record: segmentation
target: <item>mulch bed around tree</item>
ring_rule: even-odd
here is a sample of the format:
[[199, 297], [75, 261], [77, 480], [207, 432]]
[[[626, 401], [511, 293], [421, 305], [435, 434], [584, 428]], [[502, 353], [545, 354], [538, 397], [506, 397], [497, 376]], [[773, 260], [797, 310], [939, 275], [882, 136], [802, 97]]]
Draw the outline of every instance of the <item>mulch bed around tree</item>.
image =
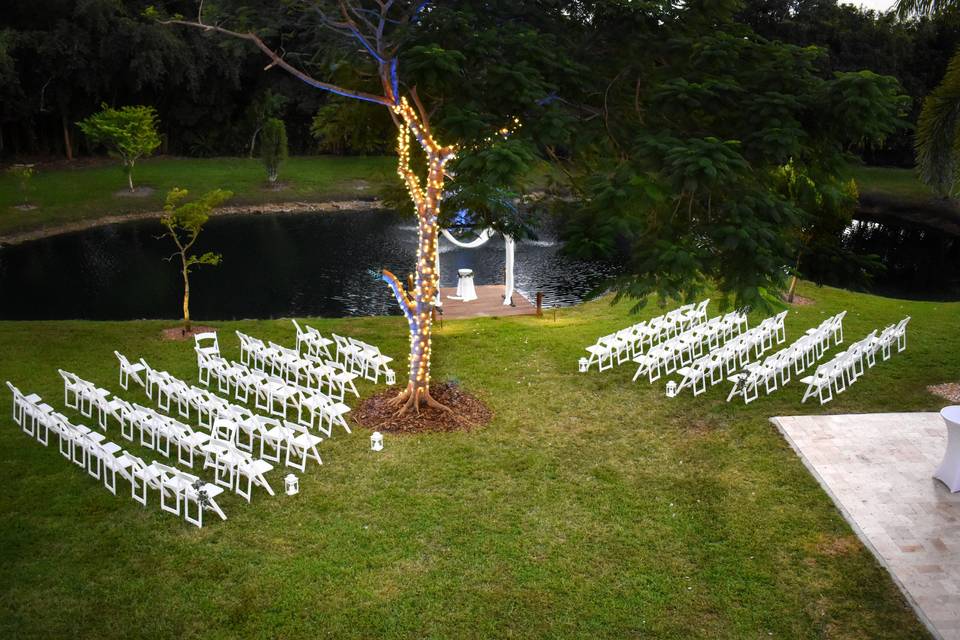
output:
[[150, 196], [155, 192], [155, 188], [144, 186], [135, 187], [134, 191], [132, 191], [127, 188], [114, 192], [114, 197], [127, 198], [144, 198]]
[[[808, 298], [795, 294], [792, 302], [788, 302], [788, 304], [792, 304], [796, 306], [805, 306], [812, 305], [816, 302], [812, 299]], [[786, 298], [783, 299], [786, 301]]]
[[395, 417], [397, 408], [389, 403], [402, 389], [396, 387], [389, 388], [363, 400], [351, 414], [354, 420], [363, 427], [385, 432], [398, 433], [442, 432], [468, 430], [488, 424], [493, 416], [492, 411], [480, 400], [465, 391], [458, 385], [451, 383], [431, 385], [431, 394], [435, 400], [453, 409], [453, 414], [427, 406], [421, 407], [419, 415], [413, 411], [401, 417]]
[[928, 386], [927, 389], [930, 393], [944, 398], [951, 402], [960, 403], [960, 383], [954, 382]]
[[185, 341], [197, 334], [209, 332], [216, 332], [215, 328], [207, 326], [196, 325], [192, 325], [190, 332], [185, 332], [182, 326], [169, 328], [161, 330], [161, 339], [167, 341]]

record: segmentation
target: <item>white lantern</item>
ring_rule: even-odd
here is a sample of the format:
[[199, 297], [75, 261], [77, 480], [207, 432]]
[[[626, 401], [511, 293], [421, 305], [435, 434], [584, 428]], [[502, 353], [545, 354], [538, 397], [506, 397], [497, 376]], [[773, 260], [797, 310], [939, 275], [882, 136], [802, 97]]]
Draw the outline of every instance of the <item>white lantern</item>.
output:
[[677, 383], [671, 380], [667, 383], [666, 388], [666, 397], [672, 398], [676, 397], [677, 393]]
[[383, 435], [379, 432], [374, 432], [371, 436], [371, 450], [376, 451], [381, 451], [383, 448]]
[[386, 374], [386, 384], [393, 386], [396, 382], [396, 376], [395, 371], [391, 369], [387, 369]]
[[579, 372], [583, 373], [588, 371], [589, 367], [589, 360], [585, 357], [581, 357], [579, 360]]
[[285, 491], [287, 495], [294, 495], [299, 493], [299, 482], [297, 476], [291, 473], [286, 476], [284, 480]]

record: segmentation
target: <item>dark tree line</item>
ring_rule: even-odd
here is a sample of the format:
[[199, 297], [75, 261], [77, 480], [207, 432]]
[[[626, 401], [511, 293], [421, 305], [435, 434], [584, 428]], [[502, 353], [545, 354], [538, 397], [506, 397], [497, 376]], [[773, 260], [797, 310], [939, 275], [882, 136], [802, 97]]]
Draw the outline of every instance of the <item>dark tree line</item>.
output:
[[[204, 37], [202, 33], [166, 29], [142, 16], [151, 4], [167, 14], [192, 14], [196, 4], [189, 0], [44, 0], [41, 11], [34, 0], [6, 0], [0, 20], [0, 156], [38, 154], [75, 156], [89, 152], [74, 123], [96, 111], [103, 102], [113, 105], [148, 104], [158, 109], [165, 152], [188, 155], [247, 154], [252, 137], [263, 120], [260, 107], [272, 94], [286, 97], [278, 115], [288, 124], [292, 152], [387, 153], [392, 145], [382, 136], [391, 124], [378, 110], [365, 105], [343, 108], [343, 100], [316, 94], [282, 73], [263, 73], [262, 59], [245, 47]], [[913, 101], [909, 120], [914, 121], [921, 101], [943, 76], [947, 62], [960, 38], [960, 21], [954, 15], [903, 22], [828, 0], [747, 0], [735, 18], [762, 36], [792, 44], [824, 46], [826, 54], [822, 67], [828, 72], [867, 69], [896, 77]], [[420, 85], [450, 83], [444, 72], [463, 62], [455, 57], [431, 55], [431, 46], [461, 38], [461, 55], [494, 52], [497, 47], [465, 29], [488, 31], [487, 19], [506, 8], [492, 2], [488, 8], [453, 2], [437, 8], [446, 17], [433, 23], [404, 54]], [[547, 2], [514, 4], [515, 38], [526, 24], [565, 45], [578, 43], [582, 23], [592, 15], [615, 10], [617, 3]], [[535, 67], [551, 55], [561, 65], [562, 51], [534, 51], [530, 45], [522, 54], [536, 59], [506, 63], [498, 70], [506, 87], [522, 88], [524, 71], [545, 72]], [[889, 139], [883, 150], [865, 150], [870, 161], [908, 165], [913, 162], [910, 131], [903, 131]], [[297, 56], [307, 26], [286, 12], [267, 27], [291, 35], [289, 55]], [[328, 69], [340, 82], [364, 79], [347, 77], [357, 69], [330, 59]], [[578, 64], [569, 61], [569, 79], [577, 78]]]
[[[294, 139], [311, 140], [307, 132], [312, 117], [320, 105], [316, 97], [281, 75], [262, 73], [262, 62], [247, 49], [209, 40], [198, 33], [172, 31], [144, 18], [142, 12], [153, 3], [139, 0], [45, 0], [41, 3], [28, 0], [6, 0], [0, 19], [0, 155], [38, 154], [76, 156], [90, 151], [74, 124], [98, 110], [102, 102], [112, 105], [143, 104], [155, 107], [159, 115], [164, 152], [189, 155], [243, 154], [256, 127], [256, 103], [271, 89], [288, 96], [285, 112], [291, 127], [305, 134]], [[163, 2], [173, 11], [190, 11], [193, 2]]]
[[[877, 73], [896, 77], [905, 91], [911, 98], [911, 106], [907, 121], [916, 124], [924, 99], [944, 78], [949, 60], [960, 43], [960, 12], [948, 12], [933, 16], [914, 16], [904, 20], [898, 19], [893, 12], [883, 14], [830, 0], [746, 0], [737, 17], [764, 37], [802, 46], [815, 45], [825, 48], [825, 67], [838, 71], [869, 69]], [[864, 156], [869, 163], [912, 167], [914, 163], [913, 129], [905, 129], [890, 138], [882, 149], [866, 149]]]

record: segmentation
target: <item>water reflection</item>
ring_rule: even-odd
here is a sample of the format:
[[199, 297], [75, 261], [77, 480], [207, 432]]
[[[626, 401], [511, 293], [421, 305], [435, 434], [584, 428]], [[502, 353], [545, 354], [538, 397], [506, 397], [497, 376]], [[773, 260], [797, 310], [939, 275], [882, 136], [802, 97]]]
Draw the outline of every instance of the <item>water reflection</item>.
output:
[[859, 255], [875, 255], [884, 268], [874, 277], [869, 289], [877, 293], [909, 298], [928, 298], [955, 299], [960, 297], [960, 238], [936, 229], [904, 222], [857, 220], [845, 231], [842, 240], [844, 247]]
[[[413, 265], [416, 249], [416, 227], [383, 212], [339, 212], [314, 215], [290, 214], [212, 218], [197, 245], [198, 252], [213, 250], [224, 254], [221, 267], [197, 267], [191, 278], [191, 312], [196, 318], [209, 319], [323, 315], [328, 316], [386, 315], [399, 313], [391, 293], [372, 273], [386, 267], [403, 278]], [[157, 240], [162, 229], [156, 221], [143, 221], [97, 228], [0, 249], [0, 319], [117, 319], [177, 317], [182, 287], [175, 264], [163, 261], [172, 251], [166, 240]], [[516, 289], [531, 300], [541, 290], [547, 306], [575, 304], [613, 272], [609, 266], [572, 259], [561, 254], [553, 235], [543, 231], [537, 240], [518, 243], [516, 258]], [[503, 238], [495, 238], [479, 249], [458, 249], [441, 240], [441, 286], [455, 286], [458, 268], [473, 268], [477, 284], [502, 284], [504, 273]]]

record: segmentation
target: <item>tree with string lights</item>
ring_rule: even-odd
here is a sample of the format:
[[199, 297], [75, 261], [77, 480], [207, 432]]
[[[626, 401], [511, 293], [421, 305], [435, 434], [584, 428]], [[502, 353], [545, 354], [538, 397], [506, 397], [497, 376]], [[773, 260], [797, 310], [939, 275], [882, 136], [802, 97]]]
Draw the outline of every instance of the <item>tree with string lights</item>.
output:
[[[398, 173], [407, 189], [418, 219], [418, 243], [415, 274], [410, 287], [388, 270], [381, 271], [380, 276], [390, 287], [408, 323], [410, 336], [409, 373], [407, 385], [393, 400], [399, 416], [419, 409], [425, 405], [446, 411], [453, 410], [432, 398], [430, 390], [431, 338], [433, 305], [438, 292], [439, 276], [436, 270], [440, 208], [446, 176], [445, 168], [457, 153], [457, 146], [439, 143], [430, 127], [430, 114], [421, 101], [414, 86], [402, 94], [398, 71], [398, 51], [405, 32], [430, 7], [427, 1], [405, 2], [393, 0], [375, 0], [366, 7], [360, 0], [332, 0], [331, 2], [307, 1], [296, 4], [301, 10], [317, 13], [325, 26], [356, 41], [375, 62], [381, 91], [376, 93], [347, 88], [315, 78], [302, 68], [290, 63], [278, 48], [271, 47], [254, 29], [228, 29], [221, 20], [206, 20], [202, 0], [195, 19], [176, 17], [161, 20], [163, 24], [187, 26], [251, 42], [270, 59], [267, 69], [278, 67], [314, 88], [344, 97], [381, 105], [387, 109], [397, 130]], [[411, 166], [411, 148], [414, 143], [420, 148], [426, 164], [426, 174], [422, 178]]]

